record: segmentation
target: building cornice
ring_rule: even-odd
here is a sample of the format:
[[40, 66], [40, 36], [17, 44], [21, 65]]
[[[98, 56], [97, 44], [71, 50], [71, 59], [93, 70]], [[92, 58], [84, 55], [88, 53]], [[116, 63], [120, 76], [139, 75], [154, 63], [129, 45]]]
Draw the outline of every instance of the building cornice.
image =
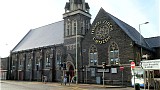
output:
[[[76, 38], [76, 36], [73, 36], [69, 37], [65, 37], [64, 40], [69, 39]], [[85, 37], [81, 35], [77, 35], [77, 38], [83, 38]]]
[[90, 18], [91, 18], [91, 14], [89, 14], [89, 13], [79, 9], [78, 10], [70, 12], [65, 13], [63, 14], [63, 18], [77, 14], [82, 14]]

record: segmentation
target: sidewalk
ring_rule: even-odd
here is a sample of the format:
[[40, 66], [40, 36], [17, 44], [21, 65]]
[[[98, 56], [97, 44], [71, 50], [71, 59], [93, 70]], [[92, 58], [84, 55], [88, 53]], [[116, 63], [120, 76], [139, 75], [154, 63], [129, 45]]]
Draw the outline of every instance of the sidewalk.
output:
[[[7, 80], [3, 80], [1, 81], [0, 82], [3, 83], [16, 83], [14, 82], [21, 84], [19, 83], [28, 84], [41, 84], [39, 85], [43, 84], [44, 85], [55, 86], [70, 87], [77, 88], [75, 87], [82, 88], [87, 88], [85, 89], [90, 88], [98, 88], [96, 89], [100, 88], [99, 89], [114, 88], [128, 88], [126, 87], [118, 86], [106, 85], [102, 86], [104, 85], [90, 84], [83, 84], [77, 83], [79, 84], [71, 83], [70, 82], [70, 86], [68, 82], [66, 85], [64, 85], [62, 83], [62, 86], [60, 82], [48, 82], [45, 84], [44, 82], [30, 81], [21, 81]], [[134, 90], [134, 89], [130, 87], [129, 86], [130, 90]]]

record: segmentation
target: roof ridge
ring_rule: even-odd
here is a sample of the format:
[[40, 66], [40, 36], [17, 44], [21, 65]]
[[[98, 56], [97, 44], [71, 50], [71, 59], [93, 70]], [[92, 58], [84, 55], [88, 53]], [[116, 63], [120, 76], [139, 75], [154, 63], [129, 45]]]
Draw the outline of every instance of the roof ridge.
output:
[[54, 24], [59, 23], [65, 20], [61, 20], [59, 21], [58, 21], [45, 25], [32, 29], [30, 30], [36, 30], [40, 28], [48, 26]]
[[144, 39], [149, 39], [156, 38], [160, 38], [160, 36], [153, 36], [155, 37], [150, 37]]

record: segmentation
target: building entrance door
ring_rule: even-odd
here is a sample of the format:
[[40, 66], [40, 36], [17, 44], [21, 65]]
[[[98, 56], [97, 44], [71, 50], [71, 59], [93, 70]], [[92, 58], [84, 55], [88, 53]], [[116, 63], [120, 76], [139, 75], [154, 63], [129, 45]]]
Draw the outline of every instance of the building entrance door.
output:
[[21, 80], [22, 82], [23, 78], [23, 71], [18, 71], [19, 73], [18, 72], [19, 75], [18, 80]]
[[69, 82], [69, 76], [70, 78], [70, 82], [71, 80], [74, 76], [74, 69], [72, 65], [69, 66], [69, 71], [67, 73], [68, 79], [67, 79]]

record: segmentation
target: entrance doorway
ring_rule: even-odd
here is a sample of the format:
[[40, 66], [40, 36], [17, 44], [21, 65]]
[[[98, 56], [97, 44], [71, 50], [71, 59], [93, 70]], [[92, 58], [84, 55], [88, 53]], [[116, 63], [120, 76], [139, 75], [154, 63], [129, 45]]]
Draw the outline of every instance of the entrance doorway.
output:
[[68, 77], [67, 81], [69, 81], [69, 75], [70, 77], [70, 82], [71, 80], [74, 76], [74, 69], [73, 65], [70, 64], [68, 68], [70, 70], [67, 72], [66, 73]]
[[23, 78], [23, 71], [18, 71], [19, 76], [18, 74], [18, 80], [21, 80], [22, 82]]

